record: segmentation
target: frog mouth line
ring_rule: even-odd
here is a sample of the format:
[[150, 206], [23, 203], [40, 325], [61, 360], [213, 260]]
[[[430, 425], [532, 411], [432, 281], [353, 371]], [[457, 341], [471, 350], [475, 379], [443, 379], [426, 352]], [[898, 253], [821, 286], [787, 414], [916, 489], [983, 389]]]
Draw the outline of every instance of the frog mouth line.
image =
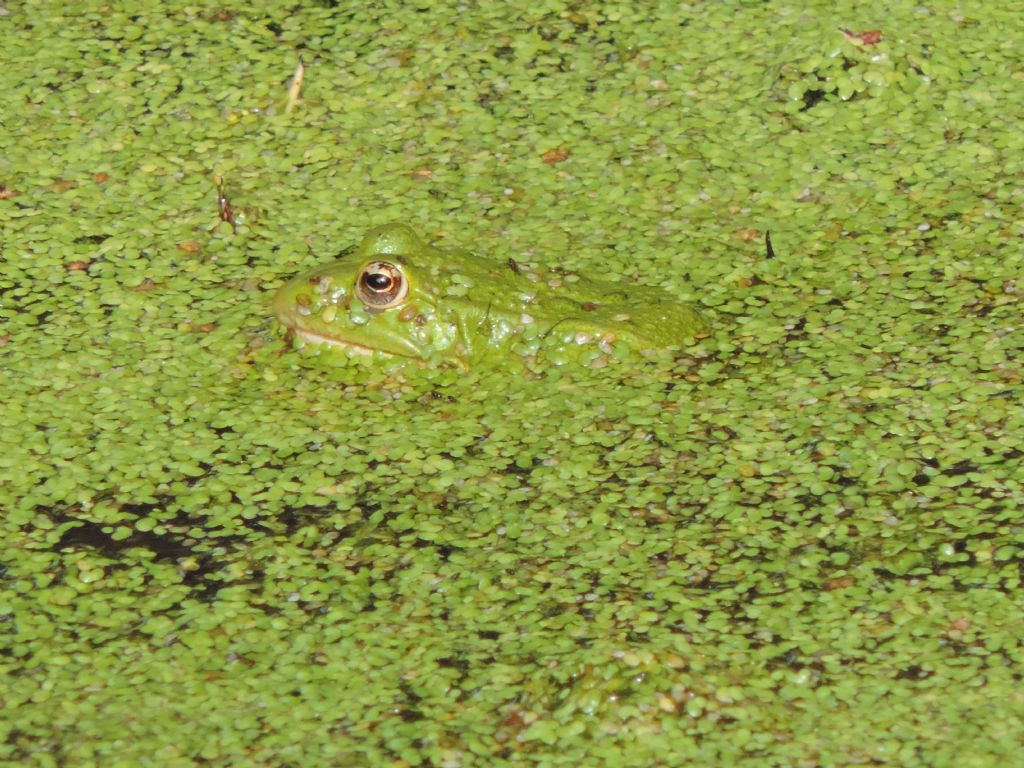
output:
[[316, 344], [324, 344], [338, 348], [350, 350], [358, 354], [365, 355], [370, 355], [379, 354], [386, 357], [392, 356], [388, 353], [376, 350], [361, 344], [319, 334], [310, 330], [291, 327], [291, 330], [294, 336], [308, 342]]

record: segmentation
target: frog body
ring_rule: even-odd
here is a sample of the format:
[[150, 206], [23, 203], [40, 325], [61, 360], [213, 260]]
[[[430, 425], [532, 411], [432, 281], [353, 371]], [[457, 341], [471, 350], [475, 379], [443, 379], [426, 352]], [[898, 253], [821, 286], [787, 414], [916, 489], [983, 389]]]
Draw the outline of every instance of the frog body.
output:
[[359, 245], [335, 262], [320, 266], [291, 280], [280, 289], [273, 304], [279, 322], [301, 341], [345, 348], [358, 352], [456, 363], [465, 366], [482, 359], [548, 355], [558, 360], [578, 357], [592, 361], [620, 342], [639, 350], [667, 348], [706, 332], [707, 324], [695, 309], [657, 288], [591, 279], [560, 269], [531, 269], [510, 259], [504, 262], [486, 259], [461, 249], [441, 249], [428, 245], [409, 226], [392, 223], [369, 230]]

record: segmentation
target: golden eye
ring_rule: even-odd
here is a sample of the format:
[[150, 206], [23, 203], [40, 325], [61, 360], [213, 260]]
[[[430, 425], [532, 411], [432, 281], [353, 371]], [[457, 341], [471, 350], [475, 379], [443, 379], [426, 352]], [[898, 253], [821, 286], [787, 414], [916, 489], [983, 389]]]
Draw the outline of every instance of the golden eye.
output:
[[408, 284], [398, 266], [387, 262], [372, 262], [365, 267], [359, 277], [356, 288], [357, 296], [368, 309], [384, 310], [400, 305], [405, 299], [408, 293]]

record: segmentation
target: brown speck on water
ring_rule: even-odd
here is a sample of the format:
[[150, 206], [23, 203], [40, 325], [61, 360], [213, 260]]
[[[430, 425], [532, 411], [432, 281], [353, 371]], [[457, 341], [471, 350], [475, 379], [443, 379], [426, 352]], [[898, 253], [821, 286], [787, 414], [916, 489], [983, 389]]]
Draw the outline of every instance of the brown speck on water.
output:
[[832, 591], [847, 588], [856, 585], [856, 579], [851, 576], [843, 576], [825, 580], [822, 584], [822, 589], [825, 591]]
[[541, 157], [542, 161], [547, 164], [558, 164], [568, 159], [571, 153], [569, 149], [561, 147], [546, 151]]
[[882, 39], [882, 32], [878, 29], [869, 30], [864, 32], [856, 33], [844, 28], [839, 28], [840, 33], [849, 40], [860, 43], [866, 46], [871, 47], [879, 43]]

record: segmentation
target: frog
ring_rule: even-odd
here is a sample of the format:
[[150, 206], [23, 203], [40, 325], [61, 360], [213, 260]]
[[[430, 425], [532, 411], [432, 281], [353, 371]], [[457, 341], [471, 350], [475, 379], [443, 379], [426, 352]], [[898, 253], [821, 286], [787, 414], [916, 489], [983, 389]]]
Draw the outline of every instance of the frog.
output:
[[301, 346], [311, 344], [366, 355], [453, 364], [466, 369], [483, 360], [552, 360], [559, 364], [578, 360], [592, 367], [604, 365], [617, 347], [645, 351], [672, 349], [708, 333], [708, 322], [700, 311], [658, 287], [597, 279], [560, 266], [534, 267], [509, 258], [504, 261], [480, 256], [466, 249], [437, 247], [427, 243], [410, 225], [391, 222], [368, 230], [358, 245], [343, 252], [338, 260], [320, 265], [289, 280], [278, 291], [273, 302], [274, 312], [287, 337]]

